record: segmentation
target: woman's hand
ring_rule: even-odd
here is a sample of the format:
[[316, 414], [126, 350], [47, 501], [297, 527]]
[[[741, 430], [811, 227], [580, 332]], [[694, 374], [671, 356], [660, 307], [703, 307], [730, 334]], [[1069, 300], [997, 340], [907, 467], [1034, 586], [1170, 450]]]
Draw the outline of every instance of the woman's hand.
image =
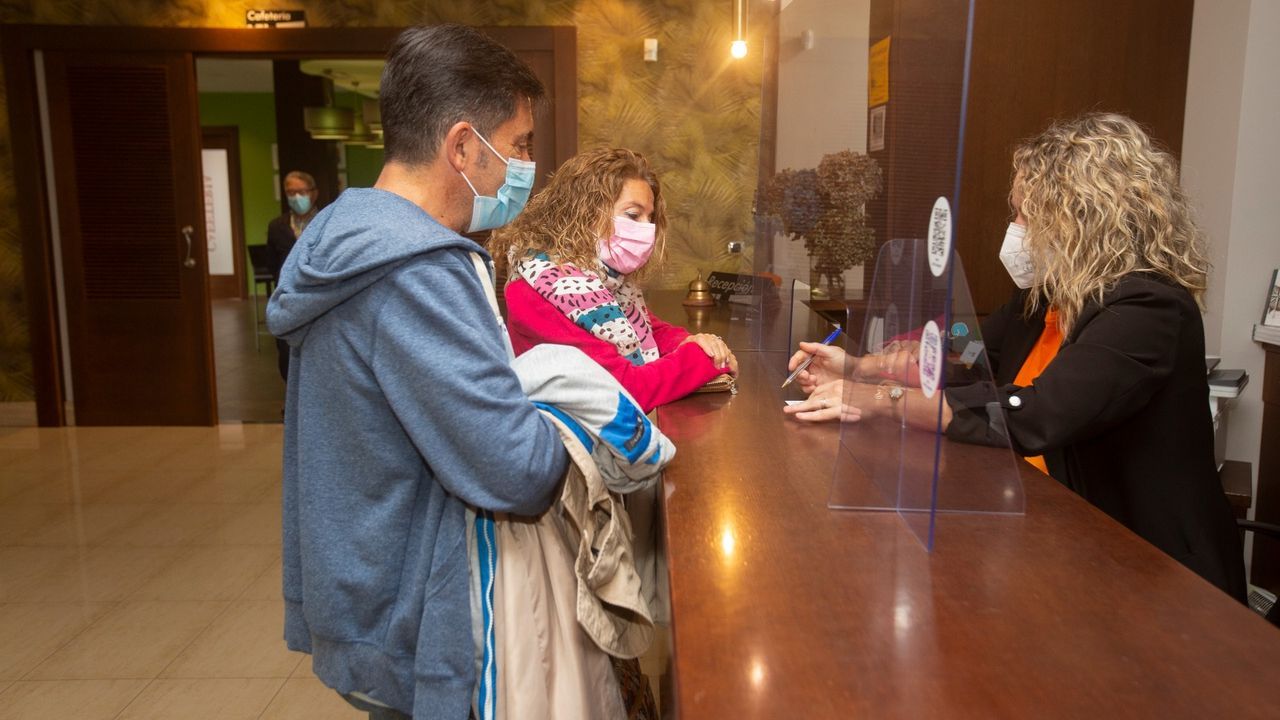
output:
[[911, 341], [900, 343], [895, 341], [887, 346], [882, 352], [857, 358], [854, 375], [858, 378], [873, 380], [893, 380], [905, 386], [920, 387], [919, 354], [919, 342]]
[[[784, 413], [794, 416], [798, 420], [809, 422], [825, 422], [838, 420], [842, 422], [856, 422], [869, 415], [870, 404], [865, 404], [866, 409], [859, 407], [855, 398], [858, 384], [843, 380], [834, 380], [815, 387], [807, 399], [802, 402], [784, 407]], [[845, 404], [846, 394], [849, 395], [850, 404]]]
[[735, 355], [731, 352], [726, 361], [725, 368], [729, 374], [735, 377], [738, 376], [739, 369], [738, 366], [738, 362]]
[[843, 376], [846, 354], [844, 350], [838, 346], [807, 342], [800, 342], [798, 351], [789, 359], [788, 372], [792, 372], [813, 354], [815, 360], [795, 379], [799, 386], [805, 393], [812, 394], [817, 386], [840, 380]]
[[738, 366], [736, 358], [723, 340], [717, 335], [702, 333], [703, 334], [690, 335], [681, 341], [680, 345], [691, 342], [696, 344], [712, 359], [716, 369], [723, 369], [736, 377], [738, 373]]
[[844, 380], [838, 380], [817, 386], [806, 401], [785, 407], [783, 412], [805, 422], [821, 422], [837, 420], [844, 422], [866, 421], [873, 418], [890, 418], [927, 432], [945, 432], [953, 417], [950, 405], [941, 398], [927, 399], [918, 388], [905, 388], [893, 383], [876, 384]]

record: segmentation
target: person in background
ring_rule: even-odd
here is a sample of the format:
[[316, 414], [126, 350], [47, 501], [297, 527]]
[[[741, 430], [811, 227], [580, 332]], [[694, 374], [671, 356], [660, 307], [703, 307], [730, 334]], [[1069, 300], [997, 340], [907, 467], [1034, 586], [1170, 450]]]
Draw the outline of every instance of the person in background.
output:
[[493, 234], [493, 254], [509, 259], [510, 272], [505, 291], [509, 332], [517, 355], [543, 342], [576, 346], [604, 367], [631, 393], [647, 412], [690, 393], [722, 373], [737, 374], [737, 360], [721, 338], [708, 334], [693, 335], [658, 318], [647, 306], [638, 282], [653, 272], [663, 256], [666, 230], [665, 205], [657, 175], [642, 155], [626, 149], [600, 149], [584, 152], [566, 162], [516, 221]]
[[310, 654], [315, 676], [373, 717], [466, 720], [492, 683], [493, 647], [482, 619], [492, 606], [493, 513], [536, 516], [550, 506], [569, 465], [566, 449], [555, 424], [531, 404], [511, 366], [509, 343], [499, 320], [491, 264], [484, 249], [461, 234], [497, 227], [518, 214], [532, 186], [533, 107], [546, 95], [542, 84], [523, 60], [479, 31], [455, 24], [406, 29], [393, 41], [379, 85], [386, 161], [374, 188], [350, 188], [312, 219], [285, 262], [267, 311], [269, 330], [289, 343], [291, 356], [283, 440], [283, 575], [287, 647]]
[[[997, 391], [983, 382], [947, 389], [941, 413], [947, 436], [963, 442], [1008, 445], [1032, 463], [1222, 590], [1244, 601], [1245, 577], [1240, 537], [1216, 470], [1204, 359], [1203, 299], [1209, 263], [1187, 199], [1179, 186], [1176, 160], [1155, 146], [1144, 130], [1130, 118], [1114, 114], [1091, 114], [1053, 125], [1015, 150], [1011, 199], [1013, 214], [999, 256], [1018, 288], [1011, 300], [984, 320], [981, 328]], [[936, 427], [939, 408], [910, 387], [885, 388], [878, 370], [919, 378], [914, 345], [880, 358], [857, 358], [859, 375], [872, 374], [871, 381], [843, 380], [846, 357], [839, 348], [803, 343], [791, 362], [793, 368], [812, 352], [818, 356], [799, 380], [809, 399], [784, 411], [803, 421], [862, 420], [886, 415], [930, 431]]]
[[[314, 177], [308, 173], [294, 170], [284, 177], [283, 186], [289, 210], [268, 223], [266, 245], [270, 271], [277, 286], [280, 281], [280, 272], [297, 239], [301, 235], [318, 211], [318, 194]], [[288, 381], [289, 355], [288, 344], [277, 337], [278, 367], [283, 380]]]

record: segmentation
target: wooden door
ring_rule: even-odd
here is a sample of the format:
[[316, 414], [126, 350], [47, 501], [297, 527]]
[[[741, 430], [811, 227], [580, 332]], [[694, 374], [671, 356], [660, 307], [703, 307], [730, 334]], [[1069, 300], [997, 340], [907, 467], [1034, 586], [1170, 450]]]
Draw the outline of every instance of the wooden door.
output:
[[[246, 256], [238, 134], [237, 126], [207, 126], [202, 128], [202, 174], [204, 194], [204, 212], [208, 263], [206, 268], [209, 278], [210, 297], [214, 299], [247, 299], [247, 284], [244, 265]], [[216, 243], [227, 243], [230, 257], [225, 252], [215, 252]], [[221, 193], [225, 193], [225, 203], [213, 202]], [[220, 189], [212, 186], [225, 181], [225, 186]], [[221, 267], [214, 267], [216, 261], [220, 261]]]
[[193, 63], [190, 54], [49, 52], [44, 55], [54, 173], [75, 422], [82, 425], [208, 425], [217, 422], [207, 280], [200, 150]]
[[[543, 188], [551, 175], [558, 168], [557, 157], [558, 145], [566, 140], [558, 132], [556, 117], [550, 112], [534, 112], [534, 145], [531, 159], [535, 161], [537, 173], [533, 190], [535, 194]], [[516, 48], [512, 51], [530, 67], [546, 88], [548, 105], [553, 107], [559, 95], [566, 92], [574, 92], [576, 88], [567, 89], [558, 85], [562, 79], [557, 76], [554, 51], [547, 49], [524, 49]], [[576, 130], [573, 145], [576, 147]]]

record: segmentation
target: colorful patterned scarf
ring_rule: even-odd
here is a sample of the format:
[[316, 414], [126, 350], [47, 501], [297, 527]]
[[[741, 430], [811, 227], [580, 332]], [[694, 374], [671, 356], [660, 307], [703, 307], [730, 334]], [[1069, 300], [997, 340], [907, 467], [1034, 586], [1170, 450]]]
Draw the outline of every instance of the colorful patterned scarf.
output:
[[589, 272], [570, 264], [554, 264], [545, 253], [532, 253], [514, 265], [514, 276], [522, 277], [537, 292], [578, 326], [616, 347], [619, 354], [636, 366], [658, 359], [659, 351], [651, 327], [642, 293], [634, 284], [602, 267], [599, 272]]

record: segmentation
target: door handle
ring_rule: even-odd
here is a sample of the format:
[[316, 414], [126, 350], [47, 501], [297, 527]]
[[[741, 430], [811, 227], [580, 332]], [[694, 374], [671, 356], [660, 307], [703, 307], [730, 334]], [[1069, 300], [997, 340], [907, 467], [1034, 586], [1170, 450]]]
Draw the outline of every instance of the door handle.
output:
[[196, 267], [196, 262], [192, 255], [192, 234], [194, 230], [193, 226], [187, 225], [181, 229], [185, 239], [186, 247], [186, 257], [183, 262], [184, 267], [189, 269]]

